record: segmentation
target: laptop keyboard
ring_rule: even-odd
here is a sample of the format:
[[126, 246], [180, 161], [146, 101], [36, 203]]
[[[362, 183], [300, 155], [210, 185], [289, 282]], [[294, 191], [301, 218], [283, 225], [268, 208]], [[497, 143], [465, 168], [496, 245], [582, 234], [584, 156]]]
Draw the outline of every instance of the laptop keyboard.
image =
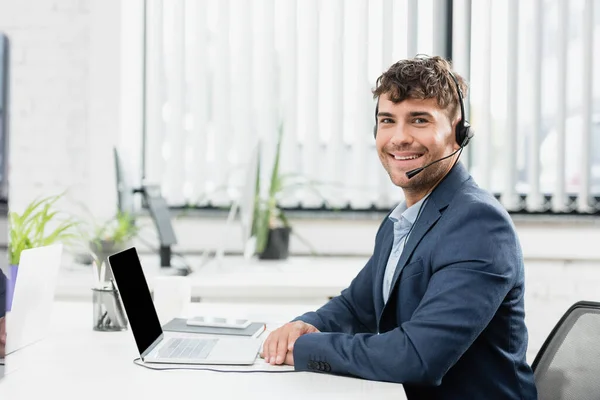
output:
[[160, 349], [158, 353], [158, 358], [181, 359], [205, 359], [217, 342], [217, 339], [202, 339], [180, 338], [170, 338]]

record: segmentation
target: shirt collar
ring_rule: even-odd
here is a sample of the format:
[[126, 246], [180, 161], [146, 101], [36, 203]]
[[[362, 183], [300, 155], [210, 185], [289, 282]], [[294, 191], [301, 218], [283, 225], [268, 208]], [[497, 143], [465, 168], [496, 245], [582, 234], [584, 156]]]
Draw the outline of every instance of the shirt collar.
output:
[[401, 217], [408, 221], [411, 225], [415, 223], [417, 217], [420, 209], [423, 203], [429, 195], [429, 193], [416, 203], [411, 206], [407, 208], [405, 199], [399, 203], [390, 214], [388, 218], [393, 222], [398, 222]]

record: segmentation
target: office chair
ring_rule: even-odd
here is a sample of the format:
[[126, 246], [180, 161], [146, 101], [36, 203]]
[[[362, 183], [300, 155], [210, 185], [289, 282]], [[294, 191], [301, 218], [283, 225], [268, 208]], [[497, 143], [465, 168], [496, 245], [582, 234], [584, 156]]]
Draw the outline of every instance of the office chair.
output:
[[551, 332], [536, 356], [532, 366], [540, 400], [553, 399], [585, 400], [600, 399], [600, 302], [579, 301], [571, 306], [561, 318]]

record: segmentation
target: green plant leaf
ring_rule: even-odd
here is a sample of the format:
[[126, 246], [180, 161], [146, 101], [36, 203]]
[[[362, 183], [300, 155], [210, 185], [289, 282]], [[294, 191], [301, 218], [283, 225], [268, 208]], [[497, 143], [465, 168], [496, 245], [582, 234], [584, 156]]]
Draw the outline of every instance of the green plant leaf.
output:
[[[283, 122], [278, 127], [276, 148], [275, 155], [267, 192], [269, 196], [265, 199], [261, 198], [262, 186], [260, 171], [260, 162], [258, 163], [255, 196], [254, 212], [251, 231], [252, 236], [256, 238], [256, 244], [255, 253], [259, 254], [263, 252], [267, 244], [268, 240], [269, 231], [273, 226], [276, 219], [285, 227], [291, 228], [291, 224], [288, 219], [284, 211], [280, 206], [280, 202], [283, 197], [299, 189], [306, 188], [316, 194], [324, 203], [328, 205], [327, 199], [319, 190], [318, 186], [327, 184], [326, 183], [308, 179], [300, 174], [294, 173], [286, 173], [282, 174], [280, 170], [281, 160], [281, 149], [284, 132]], [[316, 254], [316, 252], [309, 242], [295, 233], [296, 236], [311, 249], [311, 253]]]
[[[64, 242], [73, 237], [69, 231], [77, 225], [76, 221], [70, 218], [62, 221], [58, 219], [60, 213], [52, 208], [63, 194], [36, 199], [29, 204], [21, 214], [14, 212], [9, 212], [9, 263], [18, 265], [22, 251], [31, 248], [49, 245], [58, 242]], [[53, 231], [48, 232], [50, 223], [57, 222], [57, 226]]]

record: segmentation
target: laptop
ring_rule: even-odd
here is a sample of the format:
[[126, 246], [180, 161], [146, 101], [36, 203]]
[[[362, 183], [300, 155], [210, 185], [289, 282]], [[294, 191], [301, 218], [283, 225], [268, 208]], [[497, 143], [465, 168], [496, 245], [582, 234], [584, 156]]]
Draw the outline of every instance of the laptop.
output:
[[191, 364], [250, 365], [254, 363], [263, 340], [255, 338], [232, 338], [198, 337], [192, 334], [173, 332], [164, 333], [157, 314], [136, 248], [133, 247], [107, 257], [112, 271], [117, 289], [119, 293], [142, 361], [148, 363]]
[[63, 247], [61, 243], [52, 245], [22, 250], [20, 257], [18, 271], [15, 283], [11, 309], [6, 315], [6, 330], [7, 334], [6, 353], [7, 355], [43, 339], [48, 333], [51, 319], [57, 281], [61, 263]]

